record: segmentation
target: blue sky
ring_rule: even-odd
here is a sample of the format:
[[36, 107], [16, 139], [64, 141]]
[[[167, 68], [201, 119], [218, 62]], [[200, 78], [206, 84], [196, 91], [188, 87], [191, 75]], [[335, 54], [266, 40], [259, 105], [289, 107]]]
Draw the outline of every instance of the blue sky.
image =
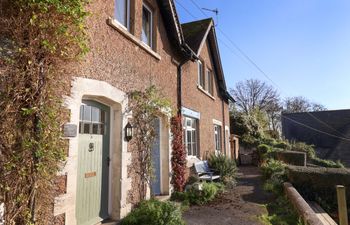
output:
[[[192, 0], [203, 8], [219, 9], [219, 16], [218, 27], [250, 57], [277, 85], [282, 97], [293, 96], [303, 96], [313, 101], [323, 104], [329, 109], [341, 109], [350, 108], [350, 0]], [[273, 84], [242, 57], [238, 57], [239, 53], [225, 37], [217, 30], [217, 35], [219, 39], [220, 51], [228, 87], [233, 87], [236, 82], [251, 78], [261, 79]], [[207, 17], [189, 0], [176, 0], [181, 22], [196, 20], [178, 4], [183, 5], [197, 20]], [[204, 12], [209, 15], [216, 16], [210, 12]], [[226, 45], [230, 46], [230, 50]]]

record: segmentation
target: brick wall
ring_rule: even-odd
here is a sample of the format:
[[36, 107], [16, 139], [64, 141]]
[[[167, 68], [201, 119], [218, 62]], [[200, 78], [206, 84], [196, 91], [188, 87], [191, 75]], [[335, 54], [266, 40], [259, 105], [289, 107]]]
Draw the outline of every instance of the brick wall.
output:
[[[229, 126], [229, 119], [228, 104], [222, 100], [219, 92], [219, 88], [215, 74], [214, 77], [214, 88], [212, 97], [209, 96], [198, 87], [198, 71], [197, 62], [190, 61], [183, 66], [182, 85], [182, 94], [183, 98], [182, 100], [183, 106], [195, 111], [200, 112], [199, 129], [199, 139], [200, 157], [205, 158], [207, 154], [211, 154], [215, 152], [214, 137], [214, 126], [213, 119], [222, 122], [222, 151], [224, 150], [225, 146], [224, 140], [225, 126]], [[200, 56], [201, 59], [204, 63], [204, 67], [209, 68], [214, 74], [214, 66], [212, 62], [211, 55], [208, 44], [207, 42], [203, 47]]]
[[[177, 67], [172, 61], [179, 61], [179, 56], [175, 55], [177, 51], [172, 45], [169, 40], [156, 0], [148, 0], [147, 3], [154, 11], [154, 25], [155, 31], [153, 35], [154, 40], [154, 45], [153, 49], [148, 49], [138, 42], [141, 38], [142, 12], [142, 0], [132, 0], [131, 3], [131, 25], [131, 29], [130, 33], [124, 31], [111, 23], [110, 19], [114, 17], [114, 0], [98, 0], [90, 2], [88, 9], [92, 14], [88, 17], [87, 22], [90, 52], [87, 55], [79, 64], [73, 63], [66, 67], [66, 71], [80, 77], [105, 81], [122, 91], [127, 93], [134, 90], [141, 90], [153, 85], [157, 86], [165, 97], [169, 99], [174, 109], [176, 109], [177, 103]], [[128, 203], [134, 204], [138, 202], [138, 189], [134, 187], [128, 196]], [[132, 178], [132, 186], [137, 187], [139, 182], [136, 175], [132, 172], [132, 168], [128, 168], [128, 176]], [[128, 151], [132, 151], [133, 147], [132, 143], [128, 143]]]

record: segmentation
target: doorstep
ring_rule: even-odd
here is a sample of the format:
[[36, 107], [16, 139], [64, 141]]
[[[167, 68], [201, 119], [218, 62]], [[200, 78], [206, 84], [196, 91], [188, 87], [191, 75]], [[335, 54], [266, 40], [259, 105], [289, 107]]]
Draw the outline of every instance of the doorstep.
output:
[[169, 200], [170, 199], [170, 195], [157, 195], [159, 196], [154, 196], [154, 199], [158, 200], [163, 202]]

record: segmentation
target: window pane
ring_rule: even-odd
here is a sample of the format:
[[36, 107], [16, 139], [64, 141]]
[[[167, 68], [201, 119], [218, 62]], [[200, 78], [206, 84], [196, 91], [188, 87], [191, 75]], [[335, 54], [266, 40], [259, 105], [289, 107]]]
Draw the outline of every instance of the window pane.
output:
[[83, 134], [90, 134], [90, 126], [91, 124], [90, 123], [86, 123], [86, 125], [84, 122], [83, 130]]
[[193, 155], [197, 155], [197, 142], [196, 131], [194, 131], [196, 130], [192, 131], [192, 143]]
[[198, 62], [198, 73], [199, 81], [199, 85], [203, 87], [204, 85], [203, 69], [203, 66], [201, 62], [199, 60]]
[[192, 155], [191, 143], [188, 143], [187, 146], [187, 155], [190, 155], [188, 156]]
[[83, 120], [84, 110], [84, 105], [81, 105], [80, 108], [80, 118], [79, 116], [80, 121]]
[[106, 121], [106, 112], [102, 110], [101, 111], [101, 123], [105, 123]]
[[128, 3], [127, 5], [128, 0], [116, 0], [115, 12], [117, 21], [119, 22], [126, 27], [127, 27], [127, 21]]
[[192, 143], [192, 147], [193, 151], [192, 149], [192, 154], [193, 156], [197, 156], [197, 154], [196, 143]]
[[91, 121], [91, 106], [84, 105], [83, 109], [84, 107], [83, 121]]
[[192, 128], [195, 129], [196, 129], [196, 120], [194, 119], [192, 119]]
[[187, 143], [191, 143], [192, 142], [191, 131], [187, 131]]
[[142, 41], [148, 45], [151, 46], [151, 38], [152, 18], [151, 20], [152, 16], [151, 13], [144, 5], [142, 13]]
[[191, 127], [192, 122], [190, 118], [186, 118], [186, 126]]
[[100, 109], [95, 107], [91, 107], [91, 115], [92, 119], [90, 119], [94, 122], [101, 122], [101, 117], [100, 113], [101, 115], [101, 111]]

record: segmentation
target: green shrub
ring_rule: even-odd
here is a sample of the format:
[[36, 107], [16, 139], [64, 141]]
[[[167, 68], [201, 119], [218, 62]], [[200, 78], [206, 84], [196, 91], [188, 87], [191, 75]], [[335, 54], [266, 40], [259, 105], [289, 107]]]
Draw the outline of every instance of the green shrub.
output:
[[280, 161], [272, 159], [270, 159], [266, 161], [261, 167], [263, 175], [263, 176], [265, 179], [269, 179], [273, 176], [281, 175], [281, 176], [285, 174], [285, 171], [286, 165]]
[[199, 190], [197, 187], [193, 186], [190, 188], [185, 192], [174, 192], [171, 197], [172, 202], [173, 201], [178, 201], [183, 202], [186, 204], [188, 203], [192, 205], [202, 205], [207, 203], [211, 201], [216, 197], [218, 193], [221, 193], [224, 189], [224, 185], [220, 183], [216, 183], [212, 182], [211, 183], [203, 182], [205, 183], [200, 183], [201, 188]]
[[301, 142], [296, 142], [291, 144], [291, 149], [292, 151], [296, 151], [305, 152], [307, 155], [308, 159], [310, 159], [315, 158], [316, 154], [314, 148], [314, 146], [313, 145], [309, 145], [305, 143]]
[[[288, 178], [295, 188], [299, 191], [301, 195], [309, 200], [318, 202], [325, 210], [329, 212], [336, 211], [337, 204], [336, 199], [336, 185], [343, 185], [346, 187], [350, 187], [350, 170], [343, 168], [336, 168], [314, 167], [310, 167], [288, 166], [287, 170], [286, 168]], [[350, 199], [350, 188], [347, 188], [346, 191], [347, 195], [347, 199]], [[350, 201], [348, 201], [348, 209], [350, 205]]]
[[223, 191], [223, 185], [219, 183], [215, 183], [211, 182], [211, 183], [204, 182], [203, 184], [202, 182], [202, 190], [199, 190], [195, 188], [191, 188], [190, 190], [186, 192], [189, 203], [193, 205], [202, 205], [207, 203], [213, 200], [216, 196], [216, 195], [222, 191]]
[[180, 208], [173, 203], [169, 202], [161, 202], [153, 199], [146, 201], [142, 201], [138, 207], [136, 208], [127, 216], [121, 221], [121, 225], [183, 225], [185, 224], [182, 218], [182, 214]]
[[199, 182], [199, 177], [197, 176], [191, 175], [188, 179], [187, 184], [190, 185], [194, 184], [195, 183]]
[[344, 165], [339, 161], [333, 162], [335, 161], [322, 159], [316, 157], [310, 160], [312, 164], [323, 167], [332, 168], [344, 168]]
[[277, 159], [287, 164], [301, 166], [306, 166], [306, 154], [305, 152], [289, 151], [279, 151], [281, 152], [277, 152]]
[[274, 146], [276, 144], [276, 140], [272, 138], [267, 138], [265, 137], [260, 139], [260, 144], [271, 146]]
[[273, 147], [282, 149], [286, 150], [290, 150], [291, 149], [291, 145], [287, 142], [281, 141], [279, 142], [277, 142]]
[[259, 217], [263, 224], [270, 225], [302, 225], [304, 224], [302, 220], [298, 215], [298, 214], [290, 203], [287, 198], [282, 196], [280, 197], [265, 206], [269, 214], [265, 214]]
[[269, 151], [271, 151], [272, 147], [270, 145], [264, 144], [260, 144], [257, 149], [259, 153], [260, 152], [262, 154], [264, 154], [268, 152]]
[[236, 164], [234, 160], [227, 157], [225, 155], [219, 154], [217, 155], [213, 154], [209, 157], [208, 162], [210, 168], [219, 173], [223, 182], [229, 181], [234, 179], [236, 176], [237, 169]]

